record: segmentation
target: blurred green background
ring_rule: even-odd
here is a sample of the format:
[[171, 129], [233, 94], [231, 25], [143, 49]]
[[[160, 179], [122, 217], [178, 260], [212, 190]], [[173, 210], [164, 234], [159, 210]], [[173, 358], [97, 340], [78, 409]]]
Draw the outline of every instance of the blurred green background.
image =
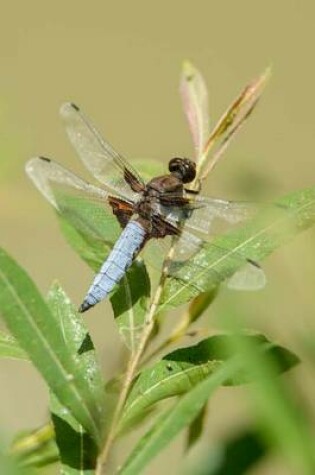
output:
[[[80, 2], [74, 0], [49, 2], [13, 0], [1, 3], [0, 38], [0, 197], [1, 243], [30, 273], [44, 294], [54, 278], [58, 278], [73, 300], [79, 304], [91, 280], [91, 272], [66, 244], [59, 231], [57, 221], [48, 205], [32, 186], [24, 174], [24, 165], [28, 158], [40, 154], [54, 158], [85, 176], [84, 171], [68, 142], [58, 117], [59, 106], [67, 99], [78, 103], [112, 144], [128, 158], [153, 158], [166, 163], [173, 156], [191, 156], [193, 150], [179, 100], [178, 85], [182, 61], [188, 57], [202, 72], [209, 88], [212, 124], [247, 82], [271, 65], [274, 74], [259, 107], [208, 182], [206, 193], [232, 199], [271, 200], [288, 192], [315, 184], [315, 117], [314, 2], [310, 0], [214, 2], [208, 1], [185, 2], [180, 0], [152, 2], [141, 0], [129, 2], [100, 1]], [[264, 262], [269, 284], [259, 293], [236, 293], [224, 291], [203, 321], [214, 329], [220, 326], [219, 315], [223, 308], [234, 306], [248, 318], [248, 326], [262, 331], [280, 343], [298, 352], [301, 335], [314, 331], [315, 230], [304, 234]], [[47, 417], [47, 392], [39, 376], [29, 365], [15, 362], [0, 362], [0, 419], [3, 432], [9, 437], [18, 430], [41, 424]], [[219, 390], [210, 410], [207, 434], [209, 444], [246, 422], [250, 416], [243, 388]], [[109, 303], [105, 302], [85, 317], [102, 357], [105, 374], [110, 375], [117, 368], [121, 355], [117, 352], [118, 338]], [[171, 446], [150, 468], [150, 474], [161, 474], [161, 464], [177, 463], [181, 456], [180, 441]], [[271, 457], [252, 472], [259, 475], [292, 473], [282, 460]], [[314, 387], [306, 368], [293, 371], [311, 406]]]

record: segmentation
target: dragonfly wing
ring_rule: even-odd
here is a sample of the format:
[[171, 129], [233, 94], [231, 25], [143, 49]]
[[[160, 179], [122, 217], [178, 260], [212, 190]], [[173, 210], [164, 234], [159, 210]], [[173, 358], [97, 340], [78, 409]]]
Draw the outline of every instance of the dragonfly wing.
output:
[[200, 195], [192, 197], [188, 195], [184, 196], [180, 195], [176, 196], [172, 195], [168, 195], [162, 196], [158, 205], [156, 205], [156, 210], [174, 222], [185, 222], [185, 228], [194, 232], [198, 232], [207, 235], [215, 235], [224, 233], [230, 228], [246, 220], [255, 215], [258, 210], [258, 206], [252, 203], [244, 202], [236, 202], [200, 196]]
[[108, 188], [124, 198], [135, 200], [135, 193], [143, 190], [145, 186], [144, 182], [137, 172], [127, 161], [122, 155], [115, 151], [111, 145], [103, 139], [99, 133], [75, 104], [66, 103], [60, 108], [60, 113], [65, 125], [69, 139], [75, 149], [86, 167], [91, 173], [95, 177]]
[[266, 283], [266, 278], [264, 273], [260, 266], [255, 262], [245, 258], [233, 249], [229, 249], [219, 246], [213, 242], [208, 243], [194, 235], [186, 230], [183, 230], [181, 236], [176, 244], [175, 256], [174, 261], [171, 265], [169, 271], [170, 275], [183, 280], [186, 284], [196, 287], [201, 291], [209, 289], [212, 285], [215, 286], [224, 282], [228, 288], [235, 290], [258, 290], [264, 287]]
[[[82, 236], [87, 237], [100, 249], [99, 253], [105, 256], [113, 245], [120, 234], [121, 229], [117, 220], [112, 211], [108, 201], [113, 198], [108, 192], [90, 184], [80, 178], [59, 164], [49, 159], [43, 158], [33, 158], [26, 164], [26, 172], [39, 190], [52, 205], [56, 208], [60, 215], [76, 229]], [[126, 201], [126, 206], [132, 207], [131, 203]]]
[[32, 180], [37, 188], [52, 205], [58, 210], [63, 203], [58, 202], [58, 189], [66, 188], [73, 193], [83, 193], [98, 200], [106, 200], [109, 196], [108, 192], [90, 184], [74, 174], [59, 164], [45, 157], [35, 157], [28, 161], [26, 165], [26, 172]]
[[256, 263], [250, 260], [246, 260], [248, 261], [226, 281], [227, 287], [233, 290], [259, 290], [265, 287], [266, 283], [266, 276], [264, 272], [260, 266]]
[[[197, 287], [200, 292], [207, 290], [211, 285], [215, 286], [223, 282], [225, 282], [229, 288], [236, 290], [257, 290], [263, 288], [266, 282], [265, 274], [258, 264], [244, 257], [234, 249], [230, 249], [219, 246], [213, 242], [207, 242], [188, 230], [185, 222], [182, 228], [178, 227], [179, 231], [179, 235], [173, 239], [169, 237], [159, 240], [168, 250], [172, 244], [174, 247], [173, 256], [168, 267], [168, 272], [169, 276], [183, 281], [184, 285], [189, 286]], [[163, 218], [173, 227], [178, 226], [173, 216]], [[167, 255], [167, 249], [164, 255]], [[156, 262], [156, 254], [154, 258]]]
[[184, 225], [193, 230], [206, 234], [214, 235], [221, 234], [225, 232], [232, 227], [254, 216], [257, 212], [258, 206], [252, 203], [228, 201], [209, 197], [197, 196], [192, 203], [195, 207], [190, 214]]

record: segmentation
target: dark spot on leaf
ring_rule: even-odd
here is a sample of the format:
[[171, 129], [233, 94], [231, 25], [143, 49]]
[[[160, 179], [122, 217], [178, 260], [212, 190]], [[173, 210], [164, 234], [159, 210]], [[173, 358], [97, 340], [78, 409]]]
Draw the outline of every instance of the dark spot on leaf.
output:
[[90, 336], [87, 332], [83, 340], [79, 349], [78, 350], [78, 354], [80, 355], [85, 353], [94, 349], [94, 347]]

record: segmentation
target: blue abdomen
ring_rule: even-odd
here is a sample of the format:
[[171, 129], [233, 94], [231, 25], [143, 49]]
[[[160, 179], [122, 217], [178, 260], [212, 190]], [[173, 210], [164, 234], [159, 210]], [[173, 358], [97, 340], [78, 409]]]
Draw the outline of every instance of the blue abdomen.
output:
[[114, 287], [122, 278], [127, 270], [130, 266], [144, 241], [146, 233], [142, 226], [137, 221], [130, 221], [124, 229], [108, 257], [102, 266], [99, 272], [95, 277], [93, 282], [79, 310], [80, 312], [84, 312], [108, 296]]

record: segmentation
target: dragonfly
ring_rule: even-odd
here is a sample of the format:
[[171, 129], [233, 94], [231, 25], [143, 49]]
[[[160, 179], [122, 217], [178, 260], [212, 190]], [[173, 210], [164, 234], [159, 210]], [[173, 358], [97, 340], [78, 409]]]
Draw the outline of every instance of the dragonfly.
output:
[[[171, 240], [173, 247], [173, 259], [176, 265], [170, 265], [167, 271], [169, 276], [183, 279], [187, 284], [197, 272], [198, 259], [193, 259], [216, 232], [217, 228], [225, 224], [228, 228], [249, 218], [255, 211], [255, 206], [249, 203], [230, 201], [204, 196], [188, 186], [196, 179], [196, 163], [188, 158], [175, 157], [170, 160], [168, 166], [168, 173], [145, 181], [133, 166], [105, 140], [79, 108], [72, 103], [65, 103], [60, 110], [69, 139], [87, 169], [98, 183], [97, 185], [87, 182], [58, 163], [46, 157], [34, 157], [26, 163], [26, 172], [40, 191], [57, 209], [60, 194], [77, 201], [80, 208], [82, 200], [97, 200], [115, 217], [121, 230], [119, 237], [95, 276], [79, 308], [79, 312], [85, 312], [107, 297], [121, 280], [149, 241], [161, 243]], [[265, 273], [257, 263], [233, 252], [233, 260], [238, 259], [239, 270], [228, 280], [228, 286], [235, 289], [256, 290], [265, 286]], [[164, 252], [154, 250], [155, 257]], [[223, 249], [219, 251], [223, 256], [228, 252]], [[91, 220], [98, 217], [90, 216]]]

